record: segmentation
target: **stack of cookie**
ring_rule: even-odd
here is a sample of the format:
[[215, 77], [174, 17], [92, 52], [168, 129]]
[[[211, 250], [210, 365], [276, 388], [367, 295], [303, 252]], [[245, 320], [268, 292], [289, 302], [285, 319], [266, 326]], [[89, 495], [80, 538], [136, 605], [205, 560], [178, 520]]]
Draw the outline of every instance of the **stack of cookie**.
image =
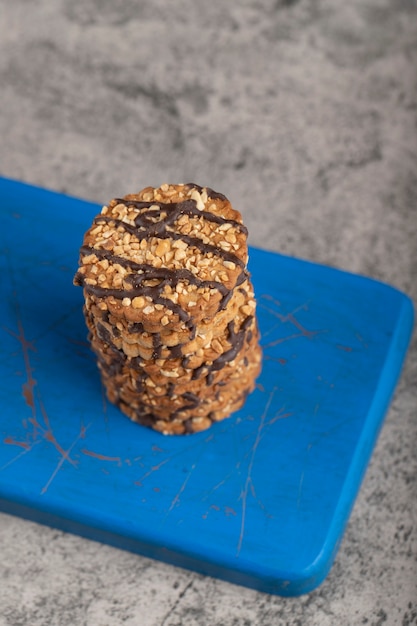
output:
[[158, 188], [147, 187], [139, 193], [112, 200], [98, 215], [85, 235], [80, 254], [80, 266], [73, 283], [84, 287], [85, 304], [84, 311], [91, 342], [109, 399], [133, 420], [167, 434], [181, 434], [206, 430], [213, 422], [223, 419], [242, 406], [248, 393], [253, 390], [261, 365], [253, 289], [247, 269], [247, 231], [240, 216], [224, 195], [193, 184], [165, 185]]

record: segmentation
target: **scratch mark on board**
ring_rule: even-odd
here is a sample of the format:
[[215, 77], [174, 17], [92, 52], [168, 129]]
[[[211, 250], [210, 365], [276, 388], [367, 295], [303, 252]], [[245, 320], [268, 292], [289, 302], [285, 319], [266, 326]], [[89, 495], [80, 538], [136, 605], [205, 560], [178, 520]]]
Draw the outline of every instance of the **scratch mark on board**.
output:
[[191, 468], [182, 484], [174, 497], [167, 512], [167, 515], [171, 512], [179, 501], [181, 495], [184, 491], [198, 463], [194, 463], [191, 467]]
[[[57, 318], [47, 326], [45, 326], [39, 334], [35, 337], [34, 341], [36, 342], [43, 338], [49, 333], [58, 329], [65, 328], [65, 322], [73, 315], [79, 311], [80, 307], [78, 304], [68, 309], [64, 314]], [[72, 339], [68, 339], [73, 342], [81, 344], [84, 343], [88, 346], [87, 342], [83, 342]]]
[[85, 434], [90, 425], [86, 427], [82, 424], [80, 430], [80, 431], [66, 452], [66, 456], [62, 455], [50, 477], [47, 482], [41, 490], [41, 494], [47, 493], [46, 492], [61, 468], [65, 460], [68, 460], [69, 454], [78, 442], [81, 439], [85, 439]]
[[336, 344], [336, 348], [343, 351], [348, 352], [352, 352], [352, 347], [339, 344]]
[[[202, 447], [202, 452], [204, 451], [206, 444], [210, 442], [214, 437], [214, 436], [211, 432], [203, 441], [199, 440], [191, 445], [184, 448], [175, 453], [170, 455], [163, 459], [158, 463], [153, 466], [135, 481], [134, 484], [140, 487], [143, 486], [143, 482], [150, 476], [157, 471], [163, 466], [182, 454], [200, 446]], [[157, 451], [164, 452], [161, 448], [154, 446], [152, 448], [152, 453]], [[143, 457], [137, 457], [135, 461]]]
[[[186, 476], [173, 498], [170, 505], [165, 514], [160, 524], [163, 525], [167, 519], [169, 515], [180, 501], [181, 497], [187, 486], [194, 472], [198, 465], [200, 460], [206, 449], [206, 443], [212, 439], [214, 435], [211, 434], [203, 440], [199, 442], [201, 448], [195, 461], [187, 472]], [[194, 449], [194, 445], [189, 447]]]
[[[17, 461], [33, 449], [34, 446], [40, 443], [41, 440], [36, 440], [38, 441], [35, 441], [26, 448], [19, 453], [14, 457], [13, 457], [2, 466], [0, 467], [0, 471], [4, 470], [5, 469], [12, 464]], [[22, 442], [20, 443], [24, 443], [26, 442]]]
[[143, 485], [143, 481], [156, 471], [157, 471], [164, 465], [169, 462], [172, 458], [173, 457], [168, 457], [164, 459], [159, 463], [153, 466], [137, 480], [133, 483], [138, 486], [142, 486]]
[[30, 445], [28, 442], [15, 440], [11, 437], [6, 437], [2, 442], [8, 445], [15, 445], [23, 448], [27, 451], [30, 447]]
[[[304, 457], [303, 466], [300, 476], [298, 488], [297, 501], [297, 510], [299, 510], [301, 505], [302, 495], [305, 476], [308, 460], [309, 455], [310, 451], [315, 444], [310, 440], [307, 444]], [[311, 429], [319, 410], [321, 404], [317, 403], [314, 408], [313, 417]]]
[[[208, 500], [208, 499], [212, 494], [225, 485], [227, 485], [235, 473], [239, 471], [241, 463], [238, 461], [235, 466], [233, 470], [227, 473], [222, 480], [218, 482], [201, 496], [201, 502]], [[215, 510], [220, 511], [220, 507], [214, 504], [210, 504], [209, 508], [202, 515], [203, 520], [207, 518], [211, 509]]]
[[[41, 440], [39, 436], [41, 435], [43, 440], [51, 444], [60, 455], [60, 461], [54, 471], [53, 478], [58, 472], [64, 461], [67, 461], [75, 467], [77, 466], [76, 462], [69, 456], [69, 452], [64, 449], [55, 437], [45, 405], [43, 401], [37, 381], [34, 376], [34, 371], [29, 352], [36, 352], [35, 342], [28, 340], [21, 317], [19, 304], [15, 289], [13, 295], [17, 332], [3, 327], [5, 331], [19, 342], [23, 359], [26, 378], [21, 387], [22, 395], [26, 405], [30, 408], [31, 416], [27, 419], [22, 420], [22, 424], [27, 433], [25, 441], [20, 441], [10, 435], [5, 438], [4, 443], [24, 448], [21, 452], [4, 464], [1, 469], [3, 470], [32, 450]], [[85, 430], [82, 426], [78, 439]], [[12, 266], [10, 268], [10, 274], [13, 280]], [[41, 417], [39, 422], [38, 416], [39, 412]]]
[[226, 505], [224, 510], [227, 517], [231, 515], [234, 516], [238, 515], [237, 514], [235, 510], [231, 507], [227, 506]]
[[242, 546], [244, 538], [246, 518], [247, 508], [247, 502], [249, 491], [253, 484], [252, 472], [257, 451], [262, 437], [262, 433], [270, 407], [277, 388], [274, 388], [270, 394], [266, 404], [258, 426], [256, 437], [252, 449], [252, 451], [248, 466], [245, 484], [242, 491], [241, 490], [240, 498], [242, 502], [241, 511], [241, 521], [239, 537], [236, 552], [236, 556], [239, 556]]
[[[260, 302], [259, 302], [258, 306], [278, 319], [283, 324], [289, 323], [292, 326], [298, 331], [286, 336], [282, 337], [263, 345], [264, 349], [270, 348], [291, 340], [303, 337], [311, 339], [318, 334], [328, 332], [326, 329], [310, 330], [305, 327], [295, 316], [299, 311], [308, 311], [309, 307], [309, 301], [298, 306], [290, 312], [285, 314], [280, 312], [276, 309], [271, 308]], [[281, 307], [281, 303], [268, 295], [265, 294], [260, 297], [271, 302], [278, 308]], [[273, 326], [263, 333], [263, 338], [275, 331], [278, 326]]]
[[68, 454], [57, 441], [54, 434], [50, 424], [50, 421], [40, 394], [38, 394], [38, 401], [43, 419], [46, 429], [41, 426], [41, 430], [43, 431], [45, 439], [51, 443], [56, 449], [60, 455], [62, 455], [63, 459], [69, 462], [74, 466], [76, 466], [76, 462], [71, 459]]
[[23, 383], [22, 388], [22, 394], [26, 403], [32, 410], [32, 416], [35, 410], [34, 389], [37, 383], [33, 376], [33, 369], [30, 362], [29, 351], [36, 351], [34, 344], [26, 339], [23, 325], [19, 316], [17, 320], [18, 334], [7, 328], [4, 329], [20, 343], [21, 348], [24, 361], [24, 365], [26, 374], [26, 382]]
[[115, 456], [109, 456], [90, 450], [86, 448], [82, 448], [81, 451], [84, 455], [95, 458], [99, 460], [101, 460], [111, 462], [116, 462], [120, 467], [122, 464], [121, 457]]

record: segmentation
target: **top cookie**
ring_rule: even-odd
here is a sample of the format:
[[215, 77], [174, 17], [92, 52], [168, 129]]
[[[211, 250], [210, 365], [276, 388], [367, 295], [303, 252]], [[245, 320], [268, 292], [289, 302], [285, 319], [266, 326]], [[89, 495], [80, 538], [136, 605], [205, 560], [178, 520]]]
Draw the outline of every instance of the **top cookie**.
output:
[[75, 284], [82, 285], [90, 297], [100, 302], [100, 308], [106, 308], [115, 316], [131, 322], [139, 322], [151, 332], [162, 326], [169, 328], [193, 328], [199, 321], [210, 318], [227, 306], [235, 288], [247, 279], [247, 232], [239, 212], [235, 210], [225, 196], [210, 189], [193, 184], [175, 185], [165, 184], [158, 188], [147, 187], [137, 194], [130, 194], [121, 199], [114, 199], [102, 209], [85, 235], [80, 254], [80, 267], [74, 279]]

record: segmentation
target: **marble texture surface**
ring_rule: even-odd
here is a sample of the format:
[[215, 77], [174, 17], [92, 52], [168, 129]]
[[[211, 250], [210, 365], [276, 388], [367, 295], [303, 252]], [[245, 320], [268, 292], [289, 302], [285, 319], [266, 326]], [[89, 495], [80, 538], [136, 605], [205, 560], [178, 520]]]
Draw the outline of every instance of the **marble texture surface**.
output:
[[[247, 0], [236, 2], [121, 0], [0, 0], [0, 174], [99, 202], [153, 183], [192, 180], [225, 192], [242, 212], [254, 245], [354, 271], [386, 281], [417, 298], [417, 3], [413, 0]], [[321, 587], [309, 595], [291, 599], [274, 597], [201, 576], [6, 515], [0, 515], [0, 626], [122, 626], [250, 626], [417, 625], [417, 348], [415, 339], [332, 572]]]

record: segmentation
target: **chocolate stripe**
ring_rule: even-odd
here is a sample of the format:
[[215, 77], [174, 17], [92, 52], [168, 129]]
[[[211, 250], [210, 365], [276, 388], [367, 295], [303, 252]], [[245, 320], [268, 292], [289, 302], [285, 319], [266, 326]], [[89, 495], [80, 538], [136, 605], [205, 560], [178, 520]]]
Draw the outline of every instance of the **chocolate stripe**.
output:
[[186, 269], [172, 270], [165, 268], [156, 268], [149, 264], [141, 264], [126, 258], [111, 254], [108, 250], [99, 249], [89, 246], [81, 246], [80, 253], [83, 257], [94, 253], [98, 258], [110, 261], [114, 264], [118, 264], [135, 272], [144, 272], [138, 275], [141, 279], [141, 283], [145, 280], [159, 279], [164, 282], [164, 287], [167, 283], [171, 286], [175, 286], [180, 282], [187, 282], [198, 287], [217, 288], [224, 296], [230, 291], [224, 284], [217, 281], [204, 281], [198, 278], [190, 271]]
[[200, 193], [202, 193], [204, 189], [205, 189], [209, 198], [214, 199], [219, 199], [223, 201], [227, 201], [228, 200], [226, 196], [219, 192], [217, 192], [212, 189], [208, 187], [205, 187], [205, 188], [194, 183], [188, 183], [184, 185], [189, 189], [195, 189]]
[[149, 290], [155, 289], [150, 287], [140, 287], [129, 290], [121, 290], [105, 288], [94, 285], [90, 285], [86, 283], [83, 276], [77, 273], [75, 279], [77, 284], [84, 287], [84, 288], [89, 294], [99, 298], [103, 298], [112, 296], [117, 299], [122, 299], [126, 297], [131, 299], [140, 296], [145, 296], [149, 295], [152, 299], [152, 304], [160, 304], [171, 311], [178, 316], [180, 320], [186, 323], [187, 327], [191, 329], [195, 328], [195, 326], [192, 322], [190, 315], [179, 306], [168, 298], [164, 298]]
[[[245, 225], [235, 220], [227, 219], [205, 210], [198, 210], [196, 201], [192, 199], [188, 199], [180, 202], [172, 203], [166, 203], [158, 201], [147, 202], [143, 201], [129, 200], [116, 197], [115, 202], [127, 206], [132, 206], [140, 210], [147, 208], [151, 210], [146, 213], [138, 215], [135, 219], [135, 223], [138, 224], [138, 219], [144, 215], [156, 216], [162, 211], [166, 211], [168, 215], [162, 221], [168, 220], [166, 223], [174, 223], [181, 215], [186, 215], [198, 217], [202, 217], [207, 220], [219, 224], [229, 224], [243, 233], [247, 235], [248, 231]], [[159, 207], [160, 211], [158, 211], [150, 208], [155, 206]]]
[[116, 228], [121, 227], [127, 232], [135, 236], [140, 241], [145, 239], [148, 240], [154, 237], [161, 239], [183, 240], [189, 246], [193, 246], [197, 248], [203, 253], [207, 254], [211, 252], [215, 255], [219, 256], [225, 260], [233, 262], [244, 269], [245, 264], [238, 256], [231, 252], [226, 251], [221, 248], [211, 244], [207, 244], [197, 237], [191, 237], [174, 231], [167, 230], [165, 221], [162, 220], [156, 223], [150, 221], [148, 222], [143, 221], [140, 225], [144, 230], [142, 231], [135, 227], [117, 218], [99, 215], [94, 220], [94, 224], [107, 223], [114, 223]]
[[[193, 273], [186, 269], [174, 270], [170, 270], [166, 268], [156, 268], [148, 264], [140, 264], [120, 256], [112, 255], [109, 251], [101, 249], [97, 249], [90, 246], [81, 246], [80, 253], [83, 257], [94, 253], [98, 258], [110, 261], [114, 264], [118, 264], [135, 272], [142, 272], [139, 274], [131, 274], [125, 278], [131, 283], [135, 293], [130, 290], [115, 290], [107, 289], [107, 296], [112, 295], [118, 299], [126, 297], [134, 297], [137, 295], [148, 295], [153, 299], [155, 292], [159, 297], [167, 284], [174, 288], [179, 282], [187, 282], [199, 288], [204, 288], [217, 289], [220, 293], [222, 298], [219, 304], [219, 310], [225, 309], [233, 294], [233, 290], [227, 288], [224, 284], [217, 281], [204, 281], [197, 278]], [[89, 292], [93, 293], [91, 285], [85, 284], [83, 275], [78, 272], [76, 276], [77, 283], [84, 286]], [[150, 287], [142, 286], [143, 281], [157, 279], [162, 281], [154, 287]], [[248, 275], [244, 270], [239, 276], [237, 280], [236, 286], [244, 282]], [[135, 292], [141, 288], [141, 292]]]
[[203, 372], [207, 370], [205, 373], [207, 384], [211, 384], [213, 376], [213, 372], [223, 369], [227, 363], [234, 360], [242, 350], [245, 340], [250, 341], [249, 337], [252, 337], [252, 332], [250, 328], [254, 319], [253, 316], [248, 316], [241, 325], [237, 333], [235, 330], [235, 322], [233, 319], [228, 325], [228, 329], [229, 335], [228, 340], [231, 345], [230, 349], [222, 353], [218, 358], [213, 361], [211, 365], [204, 363], [199, 367], [194, 370], [192, 378], [194, 380], [200, 378]]

